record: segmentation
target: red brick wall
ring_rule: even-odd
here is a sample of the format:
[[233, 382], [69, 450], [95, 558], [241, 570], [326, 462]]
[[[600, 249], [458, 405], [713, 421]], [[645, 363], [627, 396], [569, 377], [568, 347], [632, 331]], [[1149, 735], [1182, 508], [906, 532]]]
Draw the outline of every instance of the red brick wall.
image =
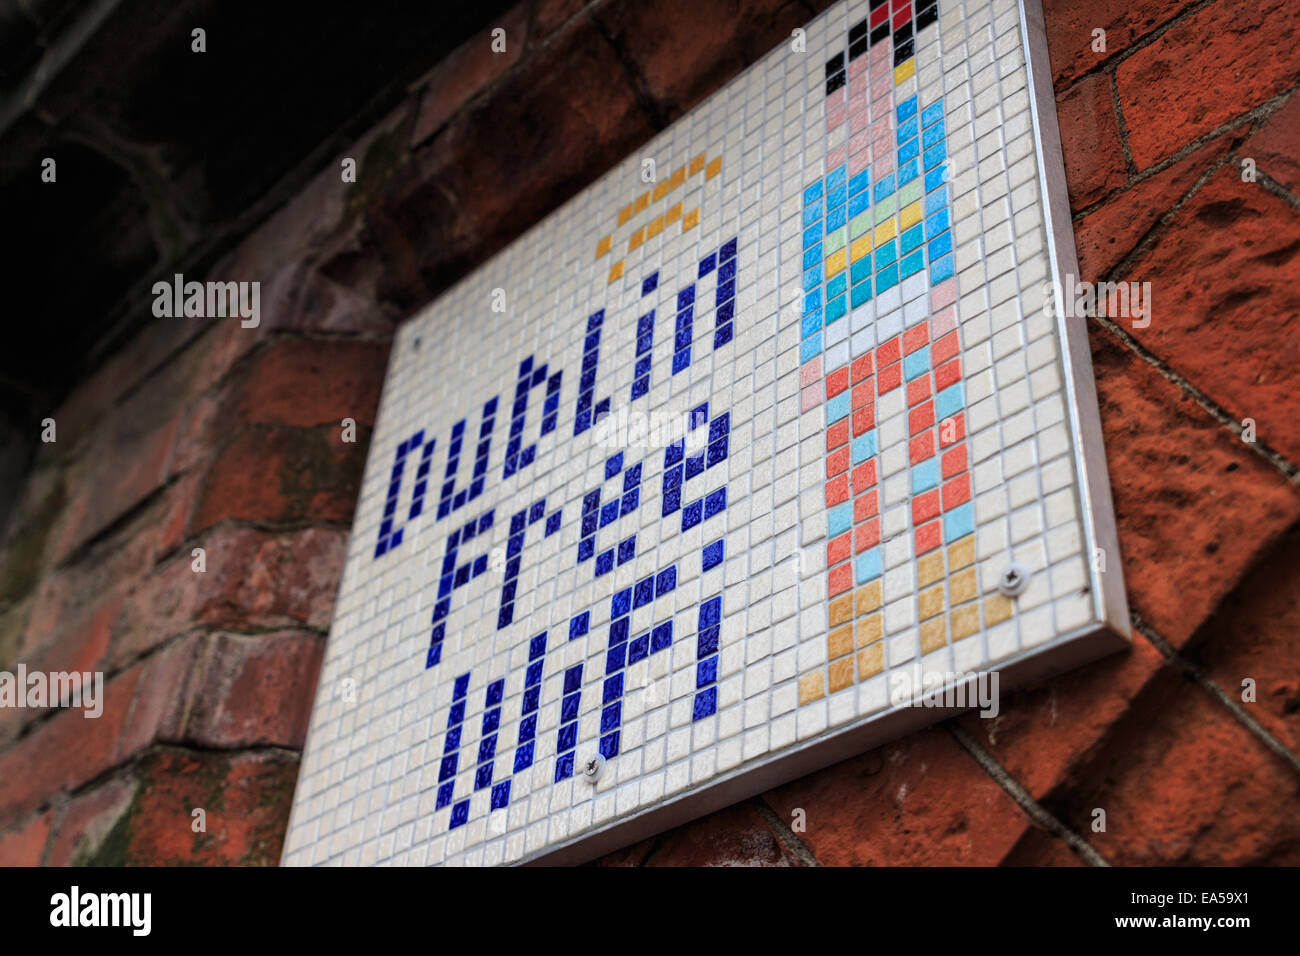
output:
[[[347, 153], [359, 160], [359, 183], [340, 183], [337, 162], [226, 255], [211, 276], [263, 282], [262, 326], [152, 319], [141, 301], [141, 332], [54, 411], [59, 441], [42, 447], [0, 555], [0, 666], [106, 672], [104, 717], [86, 721], [79, 712], [0, 711], [0, 863], [276, 863], [391, 334], [397, 322], [789, 34], [826, 3], [526, 0], [505, 21], [509, 53], [493, 57], [484, 35], [433, 69], [404, 105]], [[1136, 639], [1132, 651], [1012, 695], [995, 721], [966, 718], [934, 727], [603, 859], [602, 864], [1300, 863], [1300, 496], [1297, 492], [1300, 280], [1300, 25], [1283, 2], [1048, 0], [1046, 14], [1082, 278], [1151, 281], [1156, 315], [1146, 330], [1092, 322], [1094, 361]], [[359, 423], [355, 445], [339, 440], [343, 417]], [[207, 832], [192, 831], [192, 809], [205, 809]], [[193, 548], [205, 549], [206, 572], [191, 570]], [[1095, 28], [1106, 30], [1106, 52], [1091, 51]], [[1242, 702], [1244, 678], [1257, 682], [1257, 700]], [[1242, 441], [1245, 418], [1254, 419], [1258, 440]], [[1093, 831], [1094, 809], [1106, 810], [1106, 831]]]

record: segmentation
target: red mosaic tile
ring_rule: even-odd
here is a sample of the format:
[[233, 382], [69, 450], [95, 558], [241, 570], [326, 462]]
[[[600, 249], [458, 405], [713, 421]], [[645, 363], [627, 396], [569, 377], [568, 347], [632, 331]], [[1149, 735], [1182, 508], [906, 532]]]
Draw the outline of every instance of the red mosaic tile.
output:
[[909, 433], [915, 435], [925, 428], [932, 426], [934, 422], [934, 406], [933, 401], [928, 401], [910, 410], [909, 415]]

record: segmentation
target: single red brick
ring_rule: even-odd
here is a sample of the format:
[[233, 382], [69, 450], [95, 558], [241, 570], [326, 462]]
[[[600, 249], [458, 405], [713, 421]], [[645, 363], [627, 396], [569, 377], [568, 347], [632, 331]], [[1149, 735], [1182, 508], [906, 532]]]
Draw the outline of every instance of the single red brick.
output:
[[1250, 5], [1211, 3], [1181, 20], [1147, 46], [1136, 51], [1116, 67], [1116, 84], [1131, 155], [1138, 169], [1145, 169], [1202, 135], [1292, 87], [1300, 70], [1300, 23], [1288, 13], [1288, 0], [1266, 0]]
[[191, 710], [207, 666], [208, 644], [202, 634], [196, 633], [183, 637], [149, 656], [144, 663], [145, 669], [131, 714], [130, 723], [119, 745], [119, 753], [124, 757], [136, 755], [157, 741], [174, 742], [182, 739], [186, 720]]
[[1069, 195], [1072, 208], [1081, 208], [1089, 205], [1128, 182], [1128, 176], [1122, 151], [1119, 128], [1112, 97], [1110, 74], [1100, 73], [1085, 78], [1056, 98]]
[[195, 535], [221, 521], [233, 518], [248, 521], [289, 523], [307, 521], [345, 526], [351, 521], [359, 491], [366, 450], [365, 432], [355, 444], [342, 441], [340, 428], [267, 428], [254, 426], [241, 432], [220, 451], [204, 477], [202, 490], [190, 522], [189, 535]]
[[791, 820], [796, 809], [803, 810], [807, 830], [797, 835], [823, 865], [993, 865], [1004, 857], [1030, 825], [1029, 820], [1005, 792], [944, 730], [931, 728], [807, 776], [770, 792], [764, 798], [783, 820]]
[[1133, 261], [1120, 280], [1151, 282], [1153, 304], [1149, 327], [1131, 329], [1135, 337], [1239, 421], [1248, 417], [1256, 422], [1258, 440], [1294, 461], [1300, 460], [1300, 416], [1295, 415], [1295, 396], [1300, 390], [1300, 336], [1284, 334], [1276, 323], [1260, 321], [1260, 317], [1300, 315], [1300, 218], [1284, 200], [1255, 184], [1242, 183], [1238, 169], [1225, 165], [1188, 201], [1151, 245]]
[[324, 648], [322, 636], [303, 632], [284, 632], [275, 634], [251, 636], [218, 633], [212, 637], [212, 649], [186, 725], [186, 740], [210, 747], [226, 749], [257, 746], [303, 747]]
[[1260, 125], [1238, 149], [1238, 157], [1254, 159], [1257, 169], [1292, 192], [1300, 192], [1300, 99], [1293, 92], [1285, 102]]
[[1120, 346], [1109, 332], [1095, 323], [1089, 325], [1105, 446], [1130, 606], [1175, 646], [1181, 646], [1277, 536], [1300, 515], [1300, 499], [1287, 480], [1212, 418], [1190, 397], [1133, 352]]
[[53, 815], [53, 811], [46, 811], [27, 820], [6, 832], [0, 833], [0, 866], [11, 867], [28, 867], [41, 865], [48, 837], [51, 830]]

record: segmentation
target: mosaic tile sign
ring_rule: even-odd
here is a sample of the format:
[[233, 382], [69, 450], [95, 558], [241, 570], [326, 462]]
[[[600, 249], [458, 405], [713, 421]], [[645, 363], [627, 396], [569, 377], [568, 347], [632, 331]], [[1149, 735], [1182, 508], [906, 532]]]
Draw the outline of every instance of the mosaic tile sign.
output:
[[1039, 8], [1009, 0], [857, 0], [835, 5], [407, 323], [396, 339], [355, 521], [283, 855], [287, 864], [493, 864], [584, 859], [719, 807], [969, 706], [997, 707], [983, 695], [1124, 646], [1124, 602], [1083, 320], [1067, 319], [1057, 289], [1076, 269]]

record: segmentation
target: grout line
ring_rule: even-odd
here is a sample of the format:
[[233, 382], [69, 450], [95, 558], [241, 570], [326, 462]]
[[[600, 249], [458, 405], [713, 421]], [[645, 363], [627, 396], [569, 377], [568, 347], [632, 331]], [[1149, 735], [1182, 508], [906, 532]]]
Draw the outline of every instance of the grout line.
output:
[[1130, 183], [1138, 173], [1138, 169], [1132, 155], [1129, 143], [1127, 125], [1120, 102], [1115, 74], [1112, 70], [1109, 76], [1108, 86], [1110, 91], [1113, 109], [1116, 117], [1122, 154]]
[[1106, 867], [1111, 865], [1098, 851], [1046, 809], [1027, 791], [955, 720], [949, 720], [943, 725], [979, 765], [987, 772], [1036, 824], [1058, 837], [1091, 866]]
[[761, 796], [754, 798], [755, 807], [783, 845], [798, 858], [803, 865], [809, 867], [818, 867], [822, 865], [803, 841], [789, 827]]
[[1134, 626], [1168, 661], [1174, 664], [1204, 689], [1209, 695], [1220, 703], [1271, 751], [1300, 773], [1300, 757], [1291, 751], [1257, 721], [1229, 694], [1197, 665], [1183, 656], [1136, 613], [1132, 612], [1130, 616]]

